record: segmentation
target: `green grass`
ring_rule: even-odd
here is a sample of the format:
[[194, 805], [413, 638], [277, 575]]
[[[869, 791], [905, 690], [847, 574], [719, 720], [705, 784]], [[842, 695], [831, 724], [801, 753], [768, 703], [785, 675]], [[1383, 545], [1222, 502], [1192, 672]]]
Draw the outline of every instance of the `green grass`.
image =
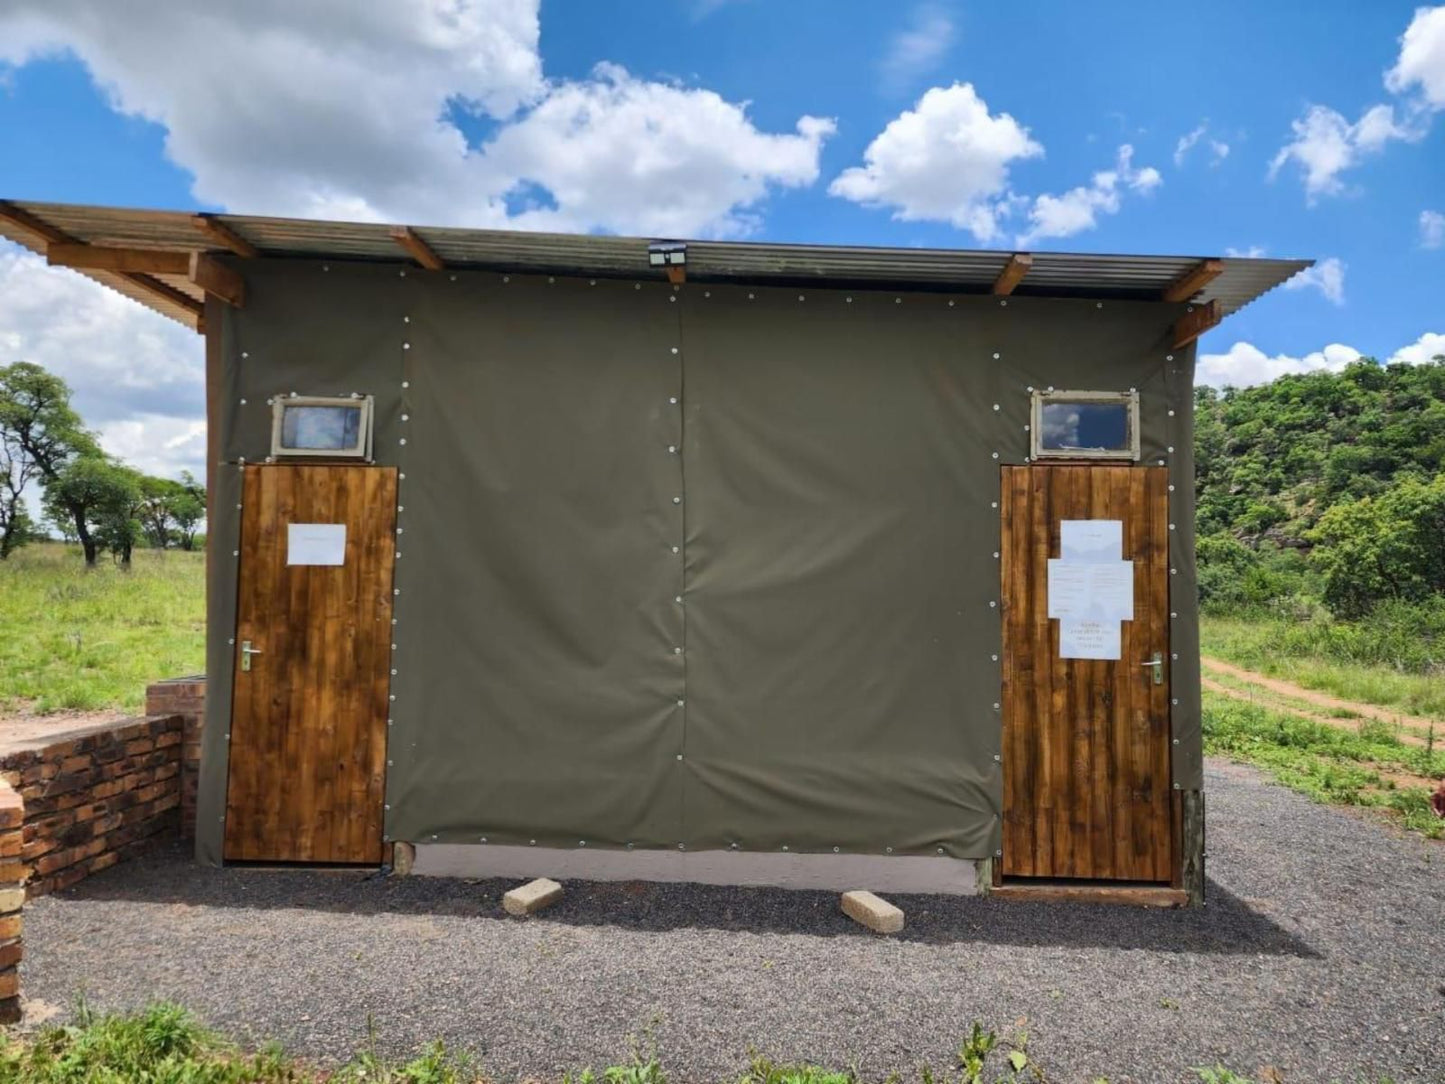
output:
[[[0, 1035], [0, 1084], [480, 1084], [491, 1079], [475, 1061], [449, 1052], [437, 1042], [410, 1059], [398, 1061], [383, 1059], [374, 1052], [374, 1041], [343, 1066], [317, 1066], [290, 1057], [274, 1044], [249, 1054], [203, 1027], [181, 1007], [160, 1003], [132, 1016], [96, 1016], [80, 1005], [75, 1024], [47, 1027], [24, 1037]], [[892, 1084], [915, 1080], [927, 1084], [981, 1084], [985, 1082], [1040, 1082], [1050, 1079], [1025, 1050], [1026, 1035], [1002, 1041], [976, 1024], [960, 1045], [955, 1064], [938, 1072], [925, 1065], [882, 1078]], [[858, 1084], [860, 1078], [854, 1070], [783, 1064], [756, 1055], [746, 1070], [726, 1084]], [[668, 1084], [669, 1076], [655, 1051], [640, 1052], [634, 1043], [631, 1060], [596, 1071], [589, 1068], [563, 1078], [571, 1084]], [[1201, 1080], [1233, 1084], [1253, 1084], [1253, 1080], [1221, 1068], [1194, 1070]]]
[[141, 708], [146, 684], [159, 679], [202, 672], [204, 666], [204, 554], [194, 552], [137, 550], [131, 571], [125, 573], [104, 558], [98, 568], [87, 572], [77, 548], [48, 542], [24, 547], [0, 564], [0, 712], [116, 709], [135, 712]]
[[1407, 714], [1445, 718], [1445, 669], [1428, 668], [1421, 673], [1383, 661], [1355, 661], [1349, 658], [1347, 645], [1331, 651], [1333, 641], [1347, 641], [1349, 633], [1342, 634], [1330, 623], [1206, 616], [1201, 619], [1201, 646], [1203, 653], [1306, 688], [1345, 699], [1396, 709]]
[[1206, 753], [1221, 754], [1259, 766], [1283, 784], [1318, 801], [1383, 810], [1404, 827], [1435, 839], [1445, 838], [1445, 822], [1434, 816], [1429, 807], [1429, 786], [1399, 785], [1386, 776], [1392, 769], [1433, 780], [1445, 779], [1445, 751], [1428, 752], [1420, 747], [1402, 744], [1385, 725], [1367, 724], [1356, 730], [1343, 729], [1207, 692], [1204, 696], [1204, 741]]

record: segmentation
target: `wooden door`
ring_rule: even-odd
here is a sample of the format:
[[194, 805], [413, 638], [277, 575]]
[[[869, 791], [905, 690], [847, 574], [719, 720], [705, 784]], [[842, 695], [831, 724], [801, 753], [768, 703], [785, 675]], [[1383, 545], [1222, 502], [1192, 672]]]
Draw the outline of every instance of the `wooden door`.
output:
[[391, 468], [345, 465], [265, 465], [244, 468], [235, 666], [224, 850], [226, 860], [381, 864], [397, 472]]
[[[1002, 467], [1003, 731], [1004, 810], [1002, 875], [1160, 883], [1173, 880], [1174, 855], [1170, 774], [1168, 498], [1166, 468], [1078, 465]], [[1134, 619], [1122, 622], [1118, 661], [1060, 657], [1059, 621], [1048, 618], [1048, 559], [1060, 557], [1061, 520], [1122, 520], [1123, 558], [1133, 561]], [[1158, 684], [1149, 663], [1156, 653], [1163, 663]]]

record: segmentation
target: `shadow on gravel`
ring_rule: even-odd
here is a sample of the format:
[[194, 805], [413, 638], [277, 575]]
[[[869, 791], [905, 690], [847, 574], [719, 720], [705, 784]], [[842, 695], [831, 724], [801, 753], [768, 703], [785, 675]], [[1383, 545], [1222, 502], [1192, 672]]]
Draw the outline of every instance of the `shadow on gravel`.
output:
[[[649, 932], [692, 928], [806, 936], [874, 936], [841, 914], [836, 893], [635, 882], [568, 882], [565, 898], [536, 919], [517, 920], [503, 914], [499, 897], [516, 881], [386, 877], [362, 872], [240, 868], [216, 869], [195, 864], [184, 849], [174, 847], [121, 864], [51, 899], [62, 906], [64, 901], [117, 901], [203, 908], [294, 909], [352, 914], [404, 914], [504, 922], [532, 921]], [[907, 928], [897, 939], [928, 944], [976, 943], [1021, 946], [1137, 949], [1160, 952], [1282, 955], [1319, 958], [1319, 952], [1211, 880], [1205, 909], [1172, 911], [1098, 905], [1036, 903], [947, 896], [890, 896], [907, 914]]]

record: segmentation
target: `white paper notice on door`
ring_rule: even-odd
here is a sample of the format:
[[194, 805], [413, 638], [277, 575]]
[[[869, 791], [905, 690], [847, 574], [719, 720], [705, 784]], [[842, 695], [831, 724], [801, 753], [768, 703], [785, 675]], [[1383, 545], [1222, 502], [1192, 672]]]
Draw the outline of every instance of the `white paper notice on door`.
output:
[[1121, 623], [1117, 620], [1062, 619], [1060, 623], [1060, 658], [1106, 660], [1118, 660], [1121, 656]]
[[1119, 560], [1122, 554], [1122, 520], [1062, 520], [1060, 526], [1060, 555], [1063, 560], [1090, 563], [1100, 563]]
[[340, 566], [344, 564], [346, 537], [346, 524], [320, 524], [292, 523], [287, 525], [287, 564], [295, 566]]
[[1133, 562], [1115, 559], [1099, 563], [1087, 563], [1066, 559], [1049, 559], [1047, 571], [1048, 617], [1058, 619], [1133, 620], [1134, 587]]

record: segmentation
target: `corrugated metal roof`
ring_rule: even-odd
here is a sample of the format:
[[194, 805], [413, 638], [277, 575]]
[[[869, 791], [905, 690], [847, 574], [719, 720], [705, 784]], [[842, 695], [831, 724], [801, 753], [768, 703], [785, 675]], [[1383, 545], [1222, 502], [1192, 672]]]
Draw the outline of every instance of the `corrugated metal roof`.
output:
[[[1009, 251], [869, 247], [709, 241], [688, 241], [686, 265], [688, 280], [937, 290], [987, 293], [1013, 254]], [[441, 227], [412, 228], [450, 266], [559, 274], [661, 278], [663, 269], [648, 266], [649, 239]], [[107, 246], [208, 251], [217, 245], [195, 225], [193, 213], [14, 201], [0, 203], [0, 234], [43, 254], [47, 239], [3, 214], [7, 207], [76, 241]], [[1080, 296], [1152, 300], [1206, 258], [1218, 257], [1092, 254], [1036, 252], [1030, 269], [1015, 291], [1018, 296]], [[409, 262], [387, 225], [220, 214], [213, 217], [267, 256]], [[1222, 257], [1222, 272], [1192, 300], [1218, 300], [1226, 316], [1311, 265], [1313, 261]], [[203, 293], [183, 278], [126, 276], [105, 272], [82, 272], [151, 308], [195, 328], [198, 321], [193, 308], [152, 288], [157, 281], [197, 302]]]

